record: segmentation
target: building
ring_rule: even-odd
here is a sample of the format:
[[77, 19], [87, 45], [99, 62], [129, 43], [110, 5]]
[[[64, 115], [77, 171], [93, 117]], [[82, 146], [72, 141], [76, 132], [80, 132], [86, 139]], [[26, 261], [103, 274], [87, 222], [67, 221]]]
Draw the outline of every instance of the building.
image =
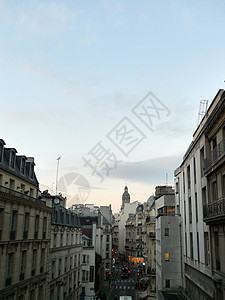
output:
[[192, 141], [184, 156], [181, 164], [175, 171], [176, 200], [176, 204], [180, 206], [180, 210], [182, 217], [182, 224], [184, 263], [184, 276], [187, 292], [191, 299], [216, 300], [225, 299], [225, 258], [224, 254], [225, 244], [225, 199], [225, 141], [225, 90], [219, 90], [198, 127], [194, 133]]
[[122, 205], [121, 207], [122, 209], [120, 213], [120, 219], [118, 223], [119, 227], [119, 240], [118, 251], [121, 253], [125, 254], [125, 243], [126, 235], [125, 228], [126, 222], [128, 218], [129, 214], [135, 214], [136, 210], [137, 207], [140, 203], [137, 201], [130, 203], [130, 196], [128, 192], [128, 188], [129, 187], [125, 186], [123, 195], [122, 196]]
[[52, 207], [51, 230], [51, 240], [49, 258], [49, 295], [48, 299], [52, 300], [57, 299], [80, 299], [81, 291], [81, 260], [83, 248], [82, 245], [82, 236], [81, 227], [77, 215], [70, 210], [66, 209], [66, 198], [59, 195], [51, 195], [46, 191], [41, 194], [41, 199], [46, 202], [46, 204]]
[[122, 196], [122, 201], [121, 210], [125, 209], [124, 208], [124, 204], [126, 203], [130, 203], [130, 194], [128, 192], [128, 188], [129, 187], [125, 186], [123, 195]]
[[4, 140], [0, 140], [0, 254], [0, 299], [17, 300], [41, 299], [49, 299], [48, 280], [48, 265], [50, 242], [50, 225], [52, 208], [47, 207], [45, 203], [38, 199], [38, 182], [34, 170], [34, 159], [23, 155], [17, 155], [16, 148], [6, 148]]
[[157, 291], [163, 291], [173, 289], [173, 290], [178, 289], [182, 284], [182, 277], [181, 258], [182, 254], [181, 249], [181, 245], [180, 216], [175, 214], [175, 198], [174, 194], [166, 194], [156, 199], [155, 203], [156, 217], [156, 222], [155, 226], [156, 234], [156, 287]]
[[95, 284], [94, 286], [95, 280], [95, 254], [96, 232], [96, 223], [92, 223], [92, 228], [82, 228], [83, 251], [82, 258], [82, 295], [81, 295], [83, 299], [88, 300], [94, 300], [95, 298]]

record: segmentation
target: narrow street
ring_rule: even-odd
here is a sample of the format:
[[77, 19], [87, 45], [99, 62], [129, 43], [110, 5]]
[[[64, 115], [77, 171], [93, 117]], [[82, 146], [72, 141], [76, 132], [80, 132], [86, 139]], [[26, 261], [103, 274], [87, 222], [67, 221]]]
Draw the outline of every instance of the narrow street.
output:
[[105, 286], [104, 289], [107, 296], [107, 300], [113, 300], [117, 298], [118, 300], [120, 296], [132, 296], [132, 300], [137, 300], [139, 299], [138, 292], [135, 287], [137, 278], [137, 267], [132, 266], [130, 269], [131, 272], [129, 278], [121, 278], [121, 265], [116, 266], [115, 274], [115, 277], [111, 282], [109, 287], [109, 282], [105, 282]]

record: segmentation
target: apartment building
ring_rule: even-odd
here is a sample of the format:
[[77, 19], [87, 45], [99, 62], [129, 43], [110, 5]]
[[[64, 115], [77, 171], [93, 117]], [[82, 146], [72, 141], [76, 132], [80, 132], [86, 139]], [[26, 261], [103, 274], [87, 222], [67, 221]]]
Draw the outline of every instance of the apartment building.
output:
[[27, 157], [24, 155], [17, 155], [16, 148], [9, 148], [5, 147], [5, 143], [1, 138], [0, 143], [0, 254], [0, 299], [15, 300], [48, 299], [48, 265], [50, 241], [50, 222], [52, 209], [47, 207], [45, 203], [38, 199], [38, 182], [34, 170], [35, 163], [33, 158]]
[[41, 195], [41, 199], [48, 205], [52, 207], [51, 230], [51, 240], [49, 258], [49, 276], [48, 280], [49, 288], [49, 294], [48, 299], [52, 300], [57, 299], [80, 299], [82, 285], [81, 284], [81, 259], [83, 247], [82, 246], [82, 233], [80, 224], [77, 215], [71, 211], [65, 208], [67, 199], [59, 195], [51, 195], [45, 190]]
[[182, 224], [184, 263], [184, 276], [187, 292], [191, 299], [216, 300], [225, 299], [225, 258], [224, 254], [225, 244], [225, 199], [225, 141], [225, 90], [219, 90], [198, 127], [194, 133], [193, 140], [190, 145], [183, 158], [183, 162], [175, 171], [176, 201], [176, 205], [180, 208], [180, 212], [182, 216]]
[[82, 288], [81, 299], [90, 300], [94, 300], [95, 298], [95, 260], [96, 232], [96, 223], [92, 223], [92, 228], [82, 228], [83, 253], [82, 254]]
[[182, 279], [181, 258], [182, 254], [180, 224], [181, 221], [179, 216], [175, 214], [175, 198], [174, 194], [170, 194], [166, 195], [163, 195], [156, 199], [155, 203], [156, 219], [155, 230], [156, 228], [156, 287], [157, 291], [162, 291], [174, 289], [178, 289], [182, 284]]

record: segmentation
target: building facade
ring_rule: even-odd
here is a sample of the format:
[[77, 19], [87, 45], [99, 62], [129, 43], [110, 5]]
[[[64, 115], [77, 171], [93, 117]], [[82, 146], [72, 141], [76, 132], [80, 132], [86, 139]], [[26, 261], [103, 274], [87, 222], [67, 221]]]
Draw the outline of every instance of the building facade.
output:
[[188, 295], [193, 299], [215, 300], [225, 299], [225, 261], [224, 257], [225, 241], [225, 203], [224, 199], [225, 195], [225, 163], [225, 149], [224, 145], [225, 133], [225, 90], [219, 90], [198, 127], [193, 136], [193, 140], [185, 154], [182, 163], [175, 171], [176, 199], [176, 204], [180, 203], [180, 212], [182, 216], [182, 225], [184, 261], [183, 263], [185, 283]]
[[50, 222], [52, 209], [47, 207], [45, 203], [38, 199], [38, 183], [34, 171], [34, 159], [23, 156], [18, 156], [15, 148], [6, 148], [4, 140], [0, 140], [0, 254], [0, 299], [16, 300], [43, 299], [48, 299], [48, 265], [50, 242]]

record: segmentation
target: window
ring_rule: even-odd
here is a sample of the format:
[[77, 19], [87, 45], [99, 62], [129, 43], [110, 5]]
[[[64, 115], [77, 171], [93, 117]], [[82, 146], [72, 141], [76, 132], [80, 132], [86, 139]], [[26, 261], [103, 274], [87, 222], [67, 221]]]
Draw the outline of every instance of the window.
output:
[[58, 276], [62, 275], [61, 274], [62, 264], [62, 260], [60, 257], [59, 261], [58, 272]]
[[70, 271], [72, 268], [72, 255], [70, 258]]
[[195, 202], [196, 216], [196, 222], [198, 222], [198, 204], [197, 193], [195, 193]]
[[63, 246], [63, 234], [60, 234], [60, 246]]
[[4, 175], [0, 174], [0, 185], [2, 185], [3, 181], [3, 176]]
[[14, 151], [11, 151], [10, 154], [10, 160], [9, 164], [11, 168], [14, 168], [15, 166], [15, 158], [16, 156]]
[[219, 239], [218, 232], [215, 231], [214, 234], [214, 239], [215, 255], [215, 268], [216, 270], [220, 270], [220, 258], [219, 251], [220, 253], [219, 249], [220, 245], [219, 244]]
[[37, 249], [33, 250], [32, 263], [32, 267], [31, 276], [34, 276], [35, 274], [37, 259], [37, 250], [35, 250]]
[[169, 228], [165, 228], [165, 236], [169, 236]]
[[4, 224], [4, 209], [2, 208], [0, 208], [0, 242], [2, 238], [2, 232]]
[[40, 273], [43, 273], [44, 272], [45, 260], [45, 250], [43, 247], [41, 250], [41, 256], [40, 269]]
[[27, 253], [26, 251], [22, 251], [21, 256], [21, 266], [20, 271], [22, 276], [20, 277], [24, 277], [22, 278], [19, 279], [22, 280], [24, 279], [25, 268], [26, 264], [26, 257]]
[[13, 190], [15, 189], [15, 180], [11, 179], [10, 180], [10, 184], [9, 188]]
[[29, 176], [32, 180], [34, 177], [34, 164], [32, 163], [30, 163], [30, 169]]
[[191, 225], [192, 221], [192, 207], [191, 198], [190, 196], [188, 200], [189, 208], [189, 222]]
[[52, 262], [52, 274], [51, 278], [54, 279], [55, 273], [56, 263], [54, 259]]
[[65, 264], [64, 269], [66, 273], [67, 271], [67, 257], [65, 257]]
[[34, 195], [34, 189], [32, 188], [30, 188], [30, 192], [28, 193], [30, 193], [30, 197], [33, 197]]
[[15, 240], [16, 236], [17, 220], [17, 211], [12, 211], [11, 220], [10, 236], [10, 240]]
[[192, 261], [193, 259], [193, 235], [191, 231], [190, 236], [190, 257]]
[[25, 172], [25, 158], [21, 158], [20, 171], [23, 175]]
[[37, 239], [38, 238], [38, 234], [39, 222], [39, 215], [36, 215], [35, 220], [35, 226], [34, 235], [34, 239]]
[[187, 168], [187, 174], [188, 184], [188, 188], [189, 190], [191, 186], [190, 173], [190, 164]]
[[0, 143], [0, 162], [2, 162], [3, 158], [3, 154], [4, 148], [2, 143]]
[[106, 242], [109, 242], [109, 235], [107, 235]]
[[11, 285], [12, 281], [11, 279], [12, 279], [13, 270], [14, 258], [14, 253], [9, 253], [8, 256], [7, 264], [6, 275], [6, 286]]
[[165, 281], [165, 286], [166, 288], [170, 288], [170, 281], [171, 280], [167, 279]]
[[217, 182], [215, 181], [213, 182], [212, 183], [212, 202], [217, 200], [218, 199], [217, 188]]
[[47, 217], [44, 217], [43, 222], [43, 239], [46, 239], [47, 223]]
[[201, 177], [205, 176], [204, 175], [204, 167], [205, 169], [204, 162], [204, 147], [202, 147], [200, 151], [200, 158], [201, 172]]
[[54, 234], [53, 243], [53, 247], [56, 248], [57, 246], [57, 234]]
[[29, 217], [30, 217], [29, 213], [25, 213], [24, 220], [24, 226], [23, 239], [27, 239], [28, 238], [28, 234], [29, 222]]
[[193, 161], [194, 167], [194, 182], [196, 185], [196, 162], [194, 157]]

